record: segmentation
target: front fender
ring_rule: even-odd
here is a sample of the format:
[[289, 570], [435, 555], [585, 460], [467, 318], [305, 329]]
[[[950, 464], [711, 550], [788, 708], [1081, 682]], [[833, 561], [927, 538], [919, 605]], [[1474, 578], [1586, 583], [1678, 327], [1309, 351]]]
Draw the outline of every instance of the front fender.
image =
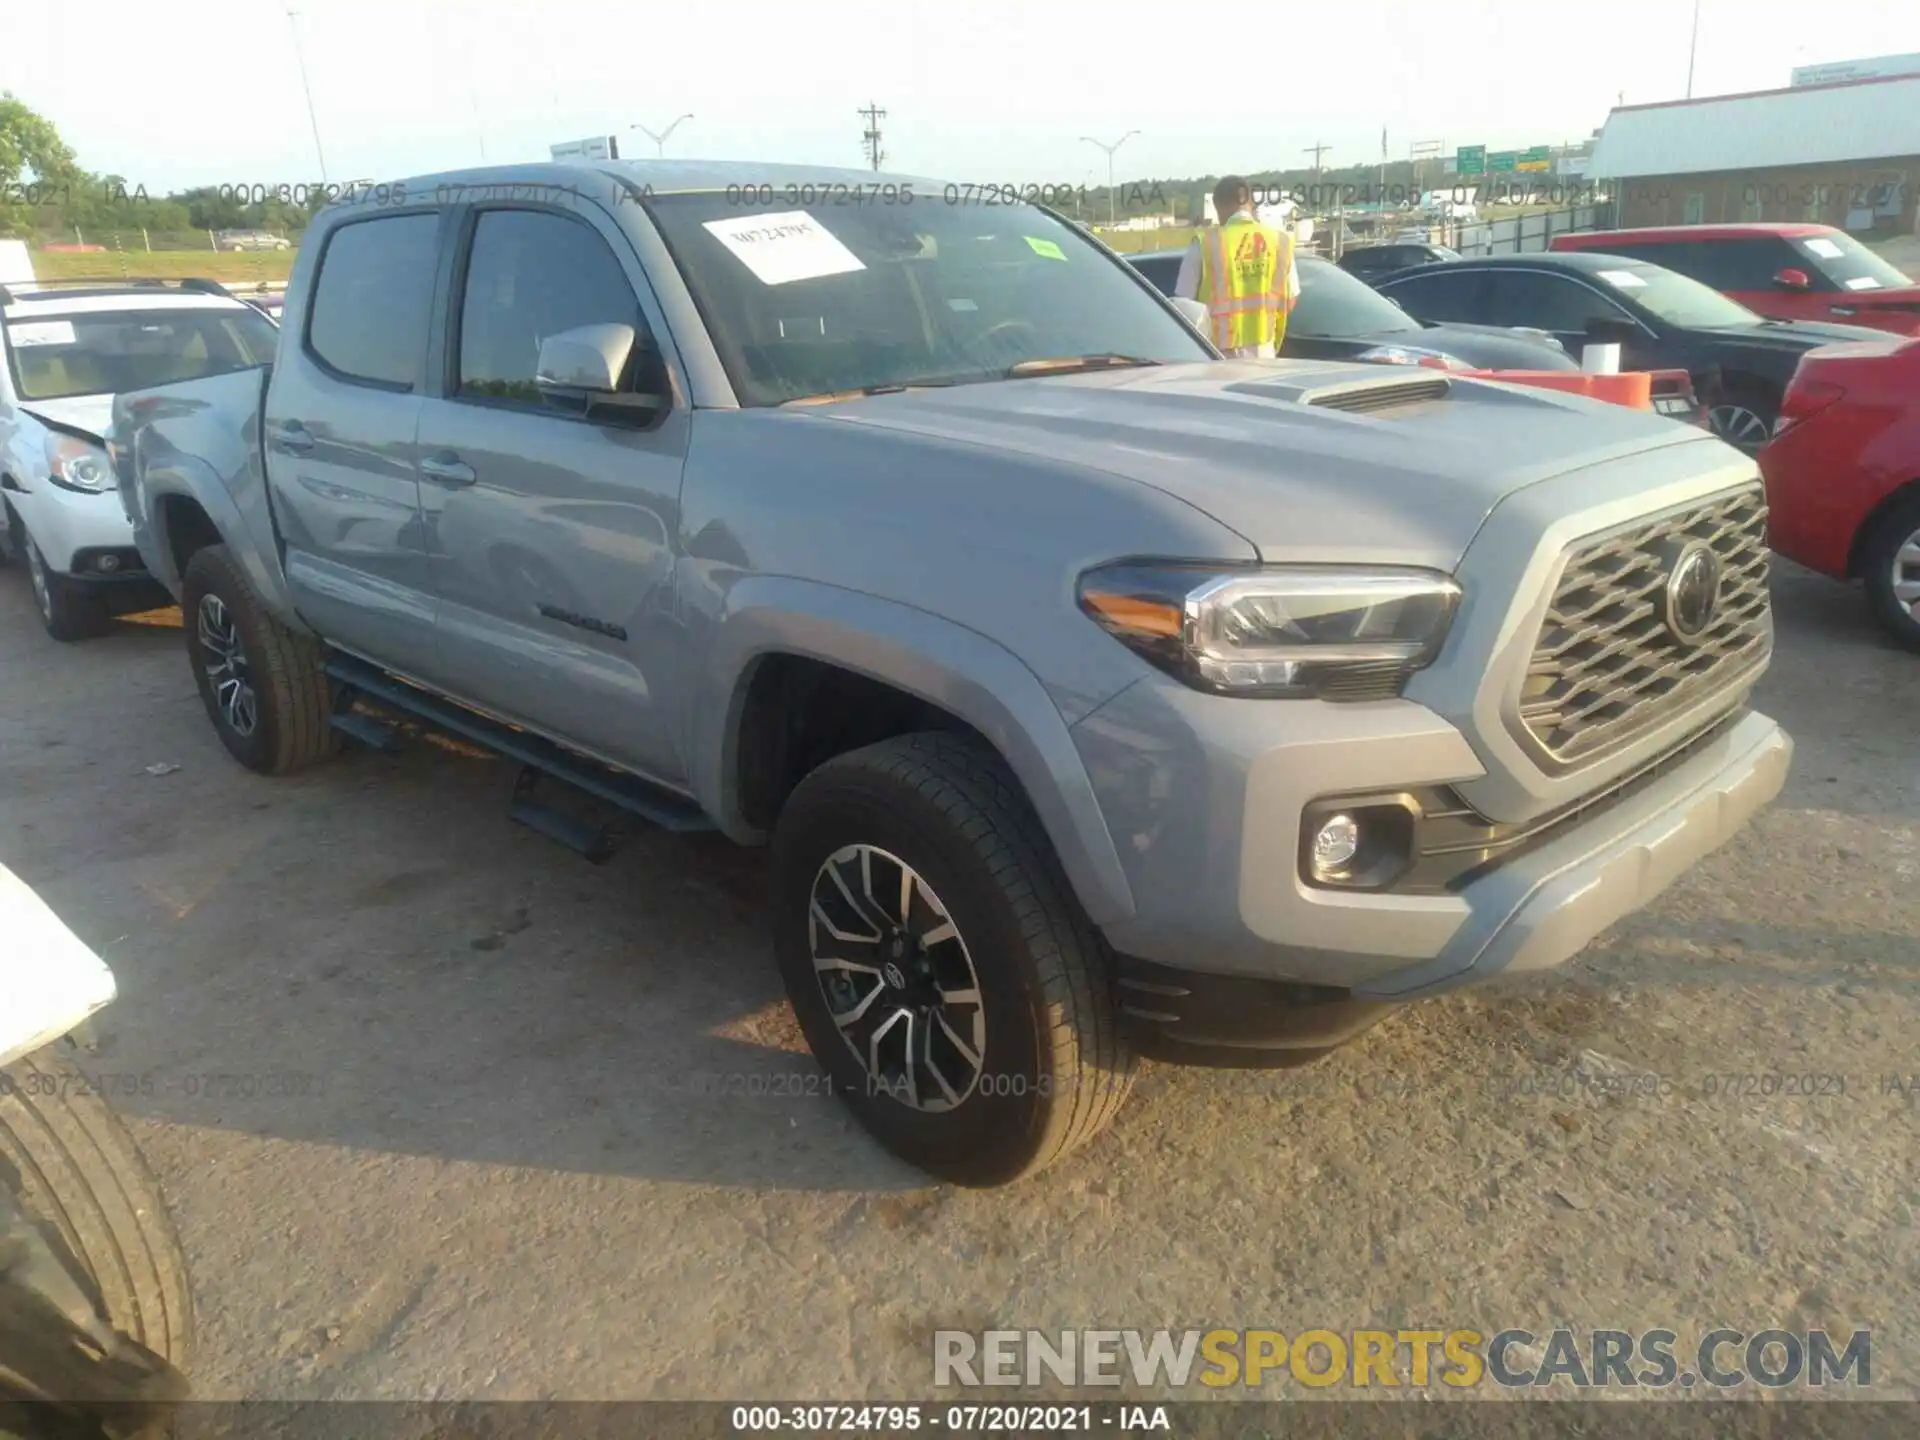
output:
[[737, 753], [746, 697], [755, 666], [765, 655], [788, 654], [829, 663], [913, 694], [970, 724], [993, 745], [1025, 790], [1086, 912], [1100, 926], [1124, 921], [1135, 912], [1130, 888], [1086, 770], [1060, 711], [1037, 677], [1013, 653], [979, 633], [915, 608], [811, 581], [780, 577], [741, 579], [731, 588], [695, 687], [690, 720], [690, 774], [698, 799], [727, 835], [745, 844], [765, 838], [740, 814]]
[[135, 541], [147, 568], [179, 600], [183, 580], [164, 526], [169, 503], [188, 503], [204, 512], [266, 606], [288, 627], [302, 633], [312, 633], [297, 612], [280, 559], [277, 540], [263, 487], [255, 486], [243, 491], [256, 503], [244, 507], [211, 466], [199, 458], [175, 452], [164, 460], [144, 463], [140, 469], [139, 504], [130, 505]]

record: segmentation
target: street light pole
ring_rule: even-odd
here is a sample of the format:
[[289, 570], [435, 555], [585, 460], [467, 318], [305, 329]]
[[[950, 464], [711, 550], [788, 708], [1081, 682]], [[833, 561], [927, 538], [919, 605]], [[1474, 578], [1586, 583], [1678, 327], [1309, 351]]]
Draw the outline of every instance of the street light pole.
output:
[[655, 132], [643, 125], [631, 125], [629, 129], [637, 129], [648, 135], [656, 144], [657, 157], [664, 157], [664, 144], [678, 126], [685, 121], [695, 118], [690, 112], [678, 117], [661, 132]]
[[1095, 138], [1086, 136], [1080, 137], [1084, 142], [1093, 144], [1105, 151], [1108, 164], [1109, 228], [1113, 229], [1116, 225], [1114, 183], [1114, 154], [1127, 140], [1140, 133], [1137, 129], [1128, 132], [1110, 145]]
[[1692, 20], [1692, 32], [1690, 44], [1686, 98], [1691, 99], [1693, 91], [1700, 13], [1700, 0], [1694, 0]]
[[299, 11], [289, 8], [286, 12], [290, 23], [296, 60], [299, 68], [319, 167], [321, 183], [325, 184], [327, 178], [324, 157], [311, 90], [297, 23]]

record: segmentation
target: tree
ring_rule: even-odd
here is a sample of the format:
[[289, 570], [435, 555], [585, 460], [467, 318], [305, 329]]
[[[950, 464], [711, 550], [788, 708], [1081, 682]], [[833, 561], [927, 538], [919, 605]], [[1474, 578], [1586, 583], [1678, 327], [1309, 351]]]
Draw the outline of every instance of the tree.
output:
[[0, 234], [19, 234], [34, 229], [36, 207], [28, 202], [27, 187], [57, 189], [83, 179], [71, 150], [63, 143], [54, 125], [8, 91], [0, 91]]

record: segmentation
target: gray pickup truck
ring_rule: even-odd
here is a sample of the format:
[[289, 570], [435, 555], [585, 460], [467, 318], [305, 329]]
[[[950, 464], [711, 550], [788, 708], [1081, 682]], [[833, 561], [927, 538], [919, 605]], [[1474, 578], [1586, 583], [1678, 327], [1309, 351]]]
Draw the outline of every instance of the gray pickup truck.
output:
[[580, 808], [772, 846], [772, 946], [802, 1027], [835, 1088], [889, 1149], [942, 1178], [989, 1186], [1035, 1171], [1100, 1130], [1125, 1098], [1134, 1055], [1243, 1067], [1297, 1064], [1345, 1042], [1394, 1006], [1468, 982], [1559, 965], [1737, 831], [1784, 783], [1791, 741], [1747, 701], [1772, 652], [1763, 494], [1752, 460], [1693, 427], [1583, 399], [1382, 366], [1222, 360], [1174, 305], [1071, 222], [995, 193], [862, 172], [611, 162], [493, 169], [378, 186], [319, 215], [299, 252], [271, 367], [120, 396], [110, 446], [143, 557], [181, 598], [189, 657], [212, 723], [240, 763], [276, 775], [329, 757], [345, 737], [391, 744], [382, 715], [424, 718], [522, 762], [514, 813], [597, 857], [615, 831]]

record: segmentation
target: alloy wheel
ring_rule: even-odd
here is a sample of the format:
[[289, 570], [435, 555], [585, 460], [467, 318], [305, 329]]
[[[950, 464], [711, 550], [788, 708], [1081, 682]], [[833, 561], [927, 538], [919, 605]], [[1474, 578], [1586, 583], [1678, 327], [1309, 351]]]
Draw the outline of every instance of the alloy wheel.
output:
[[1742, 405], [1727, 403], [1711, 407], [1709, 411], [1709, 421], [1715, 433], [1728, 442], [1744, 450], [1755, 451], [1762, 447], [1770, 436], [1769, 426], [1763, 418], [1752, 410]]
[[1920, 529], [1906, 537], [1896, 551], [1892, 563], [1891, 588], [1894, 598], [1916, 622], [1920, 622]]
[[835, 851], [817, 871], [810, 896], [809, 941], [815, 974], [835, 1027], [867, 1073], [870, 1086], [919, 1111], [950, 1111], [964, 1102], [980, 1084], [986, 1044], [986, 1020], [980, 983], [965, 941], [943, 903], [923, 876], [899, 857], [871, 845], [853, 844]]
[[203, 664], [222, 717], [237, 736], [252, 736], [258, 724], [258, 704], [244, 647], [230, 612], [217, 594], [207, 593], [201, 597], [197, 610], [197, 634], [203, 657]]

